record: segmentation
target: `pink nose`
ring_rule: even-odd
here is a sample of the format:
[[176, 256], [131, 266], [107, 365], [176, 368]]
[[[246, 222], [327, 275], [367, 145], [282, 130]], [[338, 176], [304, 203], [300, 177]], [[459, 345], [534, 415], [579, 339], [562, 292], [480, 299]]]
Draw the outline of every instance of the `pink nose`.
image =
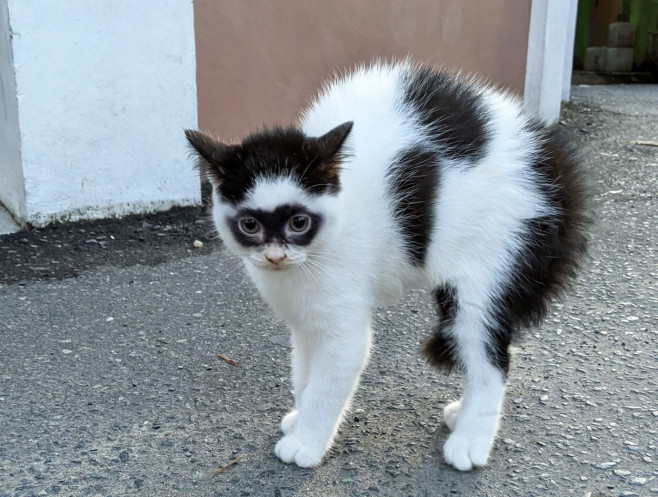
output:
[[266, 256], [266, 259], [275, 265], [279, 265], [285, 258], [286, 260], [286, 255], [284, 254], [279, 254], [273, 255], [275, 254], [271, 254]]
[[274, 265], [277, 266], [286, 258], [286, 253], [283, 247], [278, 244], [272, 244], [268, 245], [265, 250], [264, 254], [266, 259]]

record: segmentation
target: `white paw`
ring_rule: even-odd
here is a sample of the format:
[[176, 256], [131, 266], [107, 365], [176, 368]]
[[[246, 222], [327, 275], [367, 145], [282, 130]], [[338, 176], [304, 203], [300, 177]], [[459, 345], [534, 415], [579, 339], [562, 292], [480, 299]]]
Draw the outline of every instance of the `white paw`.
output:
[[280, 427], [282, 432], [287, 435], [293, 430], [297, 422], [298, 415], [298, 411], [295, 409], [290, 412], [284, 416], [281, 422]]
[[443, 417], [444, 423], [449, 427], [450, 431], [454, 431], [458, 417], [461, 411], [461, 400], [458, 400], [451, 403], [444, 408], [443, 413]]
[[294, 435], [286, 435], [275, 445], [275, 454], [285, 463], [294, 463], [303, 468], [311, 468], [317, 466], [320, 462], [324, 453], [323, 448], [319, 449], [311, 447], [306, 444]]
[[443, 451], [446, 462], [455, 468], [461, 471], [468, 471], [475, 467], [481, 467], [486, 465], [493, 442], [493, 436], [471, 435], [462, 431], [458, 431], [452, 433], [444, 445]]

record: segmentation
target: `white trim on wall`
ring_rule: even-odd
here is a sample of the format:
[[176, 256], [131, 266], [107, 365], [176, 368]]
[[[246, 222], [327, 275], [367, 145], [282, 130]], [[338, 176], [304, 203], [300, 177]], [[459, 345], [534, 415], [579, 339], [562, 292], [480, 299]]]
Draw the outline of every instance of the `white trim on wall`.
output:
[[564, 96], [570, 93], [564, 87], [570, 85], [570, 70], [573, 53], [573, 41], [575, 29], [575, 17], [577, 9], [577, 0], [532, 0], [524, 94], [524, 106], [528, 112], [549, 124], [556, 122], [559, 117], [561, 103]]
[[18, 98], [12, 49], [13, 34], [10, 22], [7, 0], [0, 0], [0, 110], [0, 173], [0, 208], [4, 207], [13, 218], [18, 220], [26, 218], [26, 199], [21, 154], [21, 137], [19, 131]]
[[578, 6], [578, 0], [570, 0], [569, 5], [569, 13], [567, 23], [567, 38], [565, 48], [563, 76], [562, 93], [561, 99], [564, 103], [570, 100], [573, 65], [575, 45], [576, 26]]

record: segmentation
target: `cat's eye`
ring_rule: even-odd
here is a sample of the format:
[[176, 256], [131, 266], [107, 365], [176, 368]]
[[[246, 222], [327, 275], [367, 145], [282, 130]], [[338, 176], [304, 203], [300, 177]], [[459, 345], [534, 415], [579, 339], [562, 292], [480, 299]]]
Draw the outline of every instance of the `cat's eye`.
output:
[[298, 234], [307, 232], [310, 227], [311, 221], [309, 217], [305, 215], [297, 215], [292, 217], [289, 221], [289, 226], [290, 230]]
[[246, 217], [241, 219], [239, 223], [240, 228], [244, 233], [249, 235], [253, 235], [259, 232], [261, 227], [258, 221], [252, 217]]

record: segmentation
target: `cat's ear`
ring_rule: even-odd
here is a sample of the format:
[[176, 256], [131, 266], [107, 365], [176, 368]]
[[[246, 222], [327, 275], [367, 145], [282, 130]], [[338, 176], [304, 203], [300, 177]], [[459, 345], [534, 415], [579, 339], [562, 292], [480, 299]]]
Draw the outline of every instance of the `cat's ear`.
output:
[[191, 130], [185, 130], [186, 137], [196, 153], [194, 154], [199, 158], [198, 165], [202, 177], [211, 181], [215, 186], [219, 186], [222, 182], [226, 174], [225, 162], [226, 158], [229, 153], [230, 146], [224, 144], [202, 132]]
[[345, 154], [342, 149], [342, 148], [353, 126], [353, 121], [348, 121], [334, 128], [325, 134], [318, 138], [318, 144], [323, 153], [325, 160], [335, 159], [338, 163]]
[[345, 150], [344, 144], [353, 126], [353, 122], [349, 121], [342, 124], [334, 128], [325, 134], [317, 138], [312, 138], [308, 144], [312, 146], [314, 157], [311, 163], [314, 167], [306, 169], [309, 176], [317, 176], [314, 180], [320, 184], [331, 185], [337, 189], [339, 184], [339, 176], [341, 164], [343, 160], [349, 153]]

